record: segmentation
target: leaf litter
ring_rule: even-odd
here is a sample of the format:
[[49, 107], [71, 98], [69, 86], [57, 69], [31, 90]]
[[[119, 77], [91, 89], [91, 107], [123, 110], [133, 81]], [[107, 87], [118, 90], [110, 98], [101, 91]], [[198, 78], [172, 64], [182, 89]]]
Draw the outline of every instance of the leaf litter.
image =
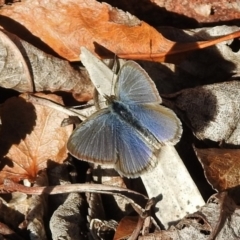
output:
[[88, 77], [87, 72], [79, 67], [75, 68], [67, 61], [54, 57], [38, 49], [32, 45], [16, 36], [4, 30], [0, 30], [0, 39], [1, 43], [0, 56], [1, 60], [0, 75], [0, 86], [4, 88], [10, 88], [20, 92], [48, 91], [53, 92], [60, 91], [71, 92], [74, 96], [74, 97], [80, 101], [87, 101], [92, 98], [93, 87]]
[[[160, 30], [161, 34], [152, 27], [128, 13], [94, 1], [87, 2], [89, 13], [95, 12], [96, 18], [91, 14], [83, 14], [89, 21], [87, 25], [77, 25], [79, 18], [76, 14], [68, 14], [67, 19], [64, 11], [68, 8], [70, 13], [77, 13], [76, 3], [71, 1], [67, 3], [57, 1], [51, 2], [27, 1], [2, 8], [0, 23], [6, 30], [2, 30], [0, 35], [2, 54], [1, 87], [13, 89], [19, 92], [48, 91], [60, 91], [71, 92], [79, 101], [88, 101], [93, 95], [93, 88], [85, 70], [70, 64], [66, 61], [45, 53], [44, 48], [38, 47], [36, 39], [30, 40], [33, 35], [38, 37], [62, 57], [71, 61], [79, 60], [80, 46], [84, 46], [103, 57], [112, 56], [106, 49], [126, 58], [134, 58], [137, 52], [137, 58], [151, 60], [151, 53], [157, 53], [155, 61], [163, 61], [175, 43], [203, 42], [203, 47], [221, 41], [213, 39], [219, 36], [230, 34], [228, 41], [219, 43], [213, 47], [195, 52], [188, 51], [198, 48], [196, 44], [184, 45], [188, 53], [183, 56], [175, 56], [170, 60], [176, 64], [163, 63], [161, 64], [141, 61], [142, 66], [147, 70], [159, 87], [160, 93], [164, 93], [162, 102], [173, 109], [199, 140], [195, 139], [189, 143], [204, 146], [204, 148], [195, 148], [198, 157], [202, 164], [208, 181], [219, 193], [211, 197], [205, 206], [199, 206], [198, 212], [187, 215], [181, 220], [172, 223], [168, 230], [158, 230], [150, 227], [140, 238], [153, 239], [207, 239], [238, 239], [240, 235], [239, 230], [239, 202], [229, 194], [231, 190], [238, 196], [239, 179], [238, 168], [238, 149], [230, 149], [239, 147], [238, 130], [239, 109], [238, 100], [238, 80], [239, 74], [238, 51], [233, 51], [234, 41], [229, 39], [239, 36], [230, 33], [240, 31], [237, 26], [222, 26], [194, 29], [186, 31], [170, 28]], [[26, 179], [37, 182], [46, 193], [54, 192], [46, 181], [39, 181], [46, 173], [38, 171], [48, 168], [47, 162], [55, 161], [58, 166], [68, 157], [64, 145], [72, 131], [72, 127], [60, 128], [61, 120], [67, 116], [58, 111], [51, 117], [53, 108], [30, 103], [24, 95], [18, 98], [9, 98], [1, 107], [1, 136], [0, 140], [2, 144], [1, 181], [7, 178], [17, 182], [21, 180], [27, 185]], [[0, 221], [5, 232], [0, 232], [4, 236], [10, 235], [18, 237], [23, 236], [21, 230], [29, 229], [31, 239], [37, 236], [42, 239], [46, 238], [44, 223], [45, 219], [55, 209], [45, 209], [45, 197], [41, 196], [29, 197], [37, 192], [33, 188], [21, 189], [20, 185], [12, 189], [7, 184], [1, 186], [1, 191], [12, 191], [12, 203], [6, 201], [2, 195], [0, 208], [1, 214]], [[94, 235], [96, 239], [101, 239], [105, 228], [113, 229], [108, 216], [103, 217], [100, 213], [93, 215], [94, 234], [86, 235], [92, 228], [86, 227], [89, 223], [81, 220], [86, 213], [79, 211], [80, 207], [86, 208], [86, 203], [79, 194], [69, 194], [66, 187], [55, 191], [64, 197], [56, 205], [52, 226], [53, 239], [70, 236], [66, 231], [72, 228], [76, 230], [70, 239], [90, 238]], [[144, 211], [145, 204], [137, 202], [136, 198], [131, 198], [122, 204], [118, 221], [132, 211], [131, 204], [141, 216]], [[22, 24], [28, 31], [28, 42], [21, 39], [19, 32], [6, 20], [11, 15], [16, 22]], [[99, 203], [99, 193], [105, 193], [100, 184], [91, 198], [91, 210], [96, 209]], [[114, 185], [115, 181], [125, 189], [117, 189], [122, 193], [128, 190], [129, 184], [124, 185], [119, 177], [108, 175], [108, 183]], [[75, 215], [81, 225], [79, 229], [75, 224], [75, 220], [70, 218], [68, 223], [61, 225], [71, 215]], [[61, 171], [55, 175], [60, 180], [50, 184], [54, 186], [62, 183]], [[100, 31], [96, 33], [96, 27], [99, 19], [103, 19]], [[103, 207], [105, 214], [109, 214], [109, 208], [104, 205], [105, 200], [103, 197]], [[42, 148], [40, 154], [36, 154], [36, 147], [48, 145]], [[71, 184], [70, 192], [76, 191], [77, 185]], [[109, 186], [109, 193], [115, 195], [114, 187]], [[120, 45], [119, 40], [124, 32], [126, 37]], [[79, 35], [79, 29], [85, 31], [86, 35]], [[87, 7], [81, 0], [78, 7]], [[21, 207], [22, 214], [18, 214], [17, 206]], [[120, 205], [115, 198], [111, 204]], [[107, 26], [112, 30], [108, 32], [103, 29]], [[37, 110], [46, 107], [41, 114]], [[11, 219], [19, 219], [13, 225]], [[86, 36], [85, 43], [79, 40]], [[114, 173], [106, 169], [105, 174]], [[45, 99], [50, 95], [40, 95]], [[67, 184], [76, 182], [70, 179]], [[87, 191], [87, 185], [81, 189]], [[62, 27], [51, 27], [57, 24]], [[154, 38], [154, 43], [148, 40]], [[92, 172], [97, 174], [97, 168]], [[130, 204], [130, 210], [125, 211]], [[136, 183], [131, 186], [136, 188]], [[27, 8], [29, 13], [24, 12]], [[42, 16], [53, 16], [48, 18]]]
[[[70, 135], [72, 130], [71, 126], [63, 128], [61, 126], [61, 122], [64, 117], [68, 116], [49, 107], [42, 106], [37, 104], [34, 105], [22, 96], [8, 99], [3, 105], [1, 111], [1, 118], [2, 122], [1, 133], [1, 165], [0, 180], [1, 184], [6, 178], [16, 181], [27, 179], [35, 180], [39, 171], [46, 168], [48, 165], [48, 160], [56, 161], [56, 162], [61, 163], [67, 158], [66, 141]], [[57, 96], [40, 94], [40, 96], [59, 102], [62, 100]]]
[[[240, 36], [240, 31], [239, 31], [228, 36], [210, 41], [188, 43], [174, 42], [166, 38], [154, 28], [143, 21], [141, 21], [132, 15], [105, 3], [100, 3], [94, 0], [90, 0], [86, 1], [82, 0], [75, 1], [71, 0], [65, 1], [61, 0], [41, 1], [26, 1], [1, 8], [1, 14], [0, 25], [7, 29], [11, 24], [13, 29], [19, 28], [19, 24], [15, 25], [7, 18], [9, 17], [31, 32], [31, 34], [39, 38], [56, 52], [60, 56], [70, 61], [79, 61], [80, 47], [84, 46], [92, 52], [94, 52], [103, 58], [112, 58], [115, 54], [122, 58], [133, 59], [142, 59], [160, 61], [164, 61], [168, 55], [183, 53], [196, 49], [213, 45], [219, 42]], [[20, 34], [27, 35], [24, 28]]]

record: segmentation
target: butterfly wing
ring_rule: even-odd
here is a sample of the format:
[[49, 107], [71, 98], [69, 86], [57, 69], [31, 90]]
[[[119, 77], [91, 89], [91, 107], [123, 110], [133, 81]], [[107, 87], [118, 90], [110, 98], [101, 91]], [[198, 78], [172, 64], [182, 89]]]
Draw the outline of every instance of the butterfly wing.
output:
[[181, 123], [173, 111], [160, 105], [156, 104], [129, 104], [128, 107], [131, 112], [134, 116], [139, 121], [141, 125], [148, 129], [151, 133], [153, 135], [157, 138], [160, 143], [165, 144], [171, 144], [173, 145], [177, 143], [181, 137], [182, 131]]
[[116, 148], [116, 127], [117, 123], [114, 115], [110, 113], [108, 109], [102, 109], [94, 114], [78, 126], [74, 131], [68, 140], [67, 147], [70, 153], [77, 158], [91, 162], [98, 163], [107, 163], [112, 164], [117, 161]]
[[160, 150], [160, 143], [159, 148], [155, 148], [147, 143], [138, 133], [133, 126], [124, 122], [120, 120], [120, 126], [117, 132], [118, 137], [117, 140], [118, 159], [115, 166], [117, 171], [122, 175], [133, 178], [137, 177], [141, 174], [147, 171], [152, 169], [156, 166], [157, 160], [157, 156]]
[[147, 144], [136, 131], [133, 126], [121, 120], [117, 115], [113, 114], [105, 109], [97, 112], [77, 127], [70, 137], [67, 146], [70, 153], [77, 158], [87, 161], [97, 163], [103, 163], [116, 164], [116, 170], [122, 175], [129, 177], [138, 177], [140, 173], [153, 168], [156, 164], [157, 160], [156, 156], [159, 149], [155, 149]]
[[120, 71], [118, 75], [117, 81], [115, 87], [115, 93], [118, 99], [124, 102], [147, 103], [161, 103], [161, 99], [156, 88], [155, 84], [151, 79], [144, 69], [141, 68], [136, 62], [132, 61], [127, 61], [123, 66]]

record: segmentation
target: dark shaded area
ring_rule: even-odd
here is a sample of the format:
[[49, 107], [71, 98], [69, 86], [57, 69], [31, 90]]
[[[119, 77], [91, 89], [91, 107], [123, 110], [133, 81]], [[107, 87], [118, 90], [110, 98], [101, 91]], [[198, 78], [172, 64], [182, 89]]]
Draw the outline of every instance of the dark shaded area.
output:
[[[167, 26], [165, 25], [181, 28], [194, 28], [199, 26], [198, 22], [194, 19], [177, 13], [167, 11], [165, 8], [162, 8], [148, 0], [130, 0], [132, 1], [124, 0], [107, 0], [103, 2], [105, 2], [110, 4], [111, 6], [116, 7], [123, 10], [123, 11], [127, 11], [141, 20], [144, 21], [153, 26]], [[103, 1], [98, 1], [101, 2]]]
[[[164, 7], [160, 7], [154, 3], [149, 0], [120, 0], [122, 1], [116, 0], [107, 0], [103, 2], [105, 2], [124, 11], [127, 11], [141, 20], [146, 22], [152, 26], [169, 26], [186, 29], [188, 28], [207, 27], [213, 27], [219, 25], [226, 25], [231, 26], [233, 25], [240, 26], [240, 19], [235, 19], [224, 21], [218, 20], [220, 21], [206, 22], [199, 22], [195, 19], [182, 14], [166, 10]], [[211, 9], [210, 15], [214, 15], [215, 13], [214, 9]], [[102, 1], [97, 0], [101, 3]]]
[[[16, 232], [17, 233], [7, 234], [5, 235], [6, 239], [14, 239], [18, 240], [23, 239], [19, 237], [19, 235], [23, 237], [25, 236], [24, 240], [25, 239], [27, 239], [27, 237], [25, 229], [21, 229], [17, 227], [20, 224], [24, 221], [25, 216], [21, 213], [18, 211], [8, 207], [8, 206], [4, 204], [2, 200], [0, 200], [0, 222], [1, 222], [4, 222], [10, 228]], [[11, 198], [10, 194], [1, 194], [1, 198], [5, 199], [4, 198], [4, 196], [7, 196]], [[3, 227], [0, 223], [1, 232], [2, 234], [3, 228]], [[14, 222], [13, 220], [14, 218]]]
[[54, 92], [54, 93], [50, 91], [43, 91], [44, 94], [55, 94], [61, 97], [63, 101], [64, 105], [64, 106], [69, 107], [75, 106], [79, 106], [78, 110], [79, 109], [86, 107], [87, 106], [82, 107], [80, 106], [88, 103], [86, 102], [81, 102], [81, 103], [74, 98], [72, 93], [69, 92], [59, 91]]
[[199, 27], [213, 27], [222, 25], [233, 26], [240, 26], [240, 19], [231, 19], [233, 20], [224, 21], [218, 20], [220, 21], [209, 22], [205, 22], [199, 23]]
[[36, 115], [34, 106], [30, 103], [26, 102], [23, 98], [18, 98], [14, 97], [7, 100], [3, 106], [1, 110], [1, 118], [2, 124], [0, 134], [0, 160], [1, 158], [0, 166], [0, 170], [6, 165], [13, 166], [12, 160], [4, 156], [8, 153], [10, 147], [14, 144], [18, 144], [21, 140], [25, 139], [26, 135], [31, 133], [35, 124], [37, 116]]
[[[200, 87], [198, 88], [194, 88], [188, 91], [182, 91], [174, 94], [174, 104], [173, 108], [175, 112], [186, 125], [194, 132], [198, 132], [203, 131], [208, 126], [210, 122], [215, 120], [215, 117], [217, 113], [217, 101], [215, 96], [211, 92]], [[162, 100], [164, 105], [168, 105], [167, 98]], [[169, 103], [170, 106], [173, 103]]]
[[96, 42], [93, 42], [95, 48], [95, 52], [100, 56], [103, 58], [107, 58], [112, 59], [110, 58], [114, 59], [115, 55], [115, 53], [114, 53], [103, 46]]
[[234, 39], [233, 39], [232, 43], [228, 45], [232, 50], [234, 52], [238, 52], [240, 49], [240, 39], [236, 38]]
[[236, 205], [240, 205], [240, 186], [235, 186], [237, 187], [232, 188], [227, 191], [229, 195], [229, 197], [231, 197], [234, 201]]
[[4, 103], [7, 99], [12, 97], [16, 97], [20, 95], [20, 93], [14, 90], [10, 89], [8, 89], [0, 87], [0, 94], [1, 92], [0, 97], [0, 103]]
[[79, 183], [85, 183], [86, 181], [86, 175], [87, 171], [89, 168], [89, 163], [88, 163], [84, 161], [79, 160], [73, 157], [70, 158], [72, 158], [72, 162], [75, 167], [77, 172], [76, 181]]
[[10, 5], [16, 2], [21, 2], [21, 0], [1, 0], [0, 3], [0, 7], [4, 6], [4, 4], [9, 5]]

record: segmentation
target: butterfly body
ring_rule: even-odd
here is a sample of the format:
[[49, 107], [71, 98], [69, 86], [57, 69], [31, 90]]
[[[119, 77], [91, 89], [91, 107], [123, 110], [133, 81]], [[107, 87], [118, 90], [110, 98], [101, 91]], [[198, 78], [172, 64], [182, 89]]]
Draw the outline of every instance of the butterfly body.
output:
[[139, 135], [141, 137], [147, 142], [145, 143], [151, 144], [157, 149], [159, 149], [161, 145], [159, 141], [157, 139], [146, 127], [141, 124], [139, 120], [135, 117], [133, 113], [128, 106], [129, 105], [123, 102], [115, 100], [117, 99], [112, 99], [114, 100], [109, 104], [109, 108], [112, 113], [112, 114], [116, 114], [116, 117], [119, 118], [119, 121], [122, 121], [130, 127], [134, 128], [135, 130]]
[[156, 166], [158, 154], [164, 144], [174, 144], [179, 141], [182, 130], [180, 121], [172, 111], [160, 105], [161, 99], [153, 82], [144, 70], [135, 62], [129, 61], [124, 65], [120, 71], [115, 88], [115, 95], [105, 96], [108, 107], [98, 111], [78, 126], [71, 136], [68, 142], [68, 148], [71, 154], [77, 158], [91, 162], [102, 164], [106, 163], [115, 165], [116, 169], [121, 175], [129, 177], [137, 177], [144, 172], [148, 171]]

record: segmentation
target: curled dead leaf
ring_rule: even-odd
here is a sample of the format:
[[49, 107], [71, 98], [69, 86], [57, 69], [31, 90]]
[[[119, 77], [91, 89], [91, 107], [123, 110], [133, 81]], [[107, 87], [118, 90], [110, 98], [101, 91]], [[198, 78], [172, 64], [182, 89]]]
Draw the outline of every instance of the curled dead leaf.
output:
[[0, 30], [0, 57], [1, 61], [0, 76], [1, 77], [0, 86], [3, 87], [13, 89], [22, 92], [26, 91], [33, 92], [34, 90], [31, 74], [23, 55], [20, 50], [14, 42], [13, 39], [16, 40], [18, 38], [13, 35], [9, 36], [2, 30]]
[[77, 100], [86, 101], [92, 98], [93, 88], [87, 73], [84, 69], [75, 68], [66, 61], [47, 54], [28, 43], [22, 40], [13, 34], [3, 30], [0, 30], [0, 58], [1, 62], [0, 67], [0, 85], [1, 87], [13, 89], [19, 92], [49, 91], [60, 91], [71, 92]]

